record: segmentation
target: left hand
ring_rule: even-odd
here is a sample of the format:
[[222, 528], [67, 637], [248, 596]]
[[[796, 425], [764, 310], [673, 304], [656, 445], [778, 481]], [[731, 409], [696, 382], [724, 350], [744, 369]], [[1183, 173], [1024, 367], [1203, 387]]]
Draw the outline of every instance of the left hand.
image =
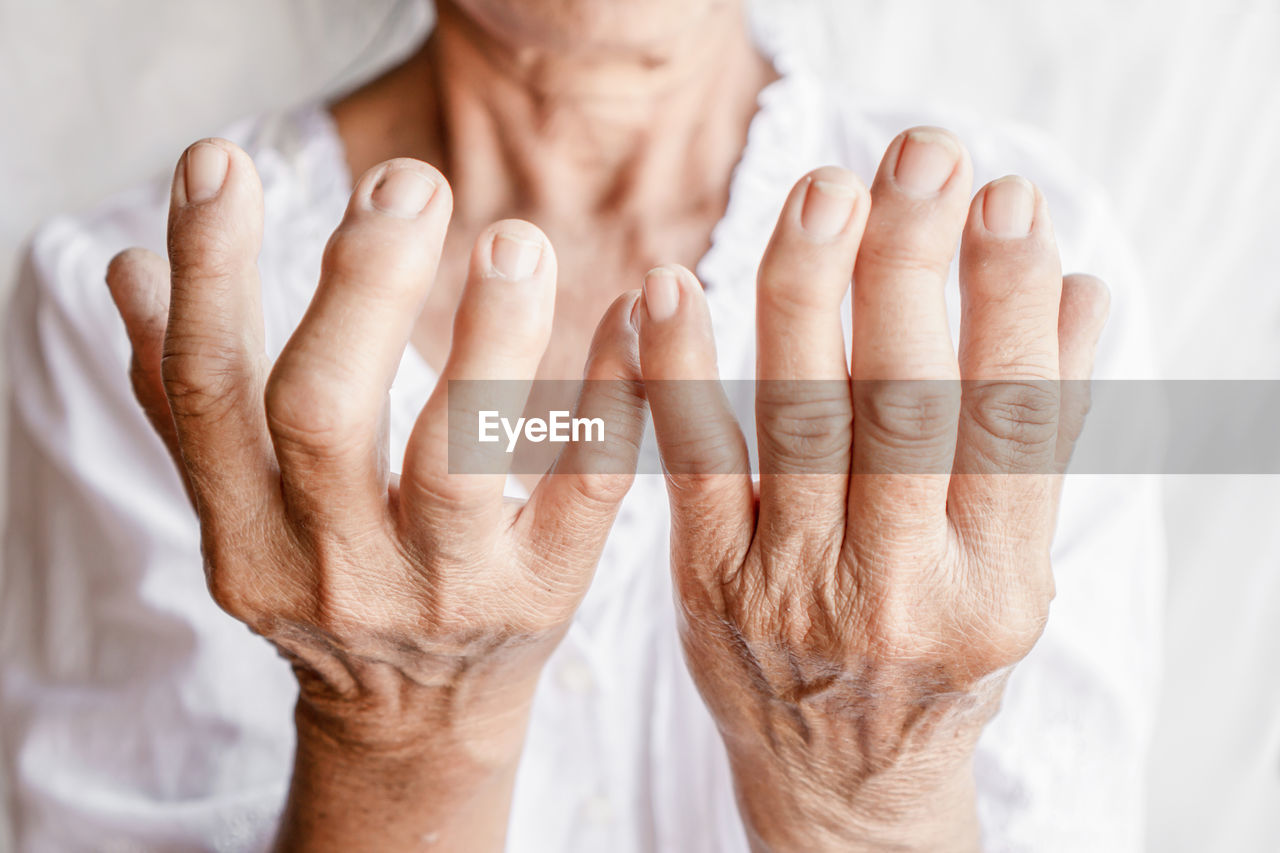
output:
[[[1049, 556], [1056, 515], [1059, 476], [1082, 424], [1084, 399], [1058, 392], [1058, 379], [1087, 379], [1106, 308], [1106, 289], [1092, 277], [1063, 277], [1044, 197], [1025, 180], [1010, 177], [986, 186], [970, 204], [971, 166], [959, 142], [943, 130], [920, 128], [899, 136], [888, 150], [870, 193], [844, 169], [822, 168], [800, 181], [787, 201], [759, 272], [756, 412], [761, 478], [753, 490], [745, 442], [722, 396], [702, 392], [716, 375], [714, 347], [701, 287], [683, 268], [656, 269], [647, 279], [641, 313], [641, 363], [672, 502], [672, 557], [687, 660], [726, 743], [749, 836], [757, 850], [977, 849], [977, 830], [969, 763], [978, 735], [997, 707], [1006, 675], [1030, 650], [1043, 630], [1054, 588]], [[958, 357], [950, 339], [943, 289], [959, 237], [963, 323]], [[852, 276], [855, 282], [851, 373], [838, 312]]]

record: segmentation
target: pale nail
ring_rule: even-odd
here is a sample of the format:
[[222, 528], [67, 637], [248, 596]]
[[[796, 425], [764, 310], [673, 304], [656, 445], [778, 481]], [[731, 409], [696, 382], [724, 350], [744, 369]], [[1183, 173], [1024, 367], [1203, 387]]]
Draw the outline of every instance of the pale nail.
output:
[[909, 132], [902, 144], [894, 173], [895, 181], [904, 191], [914, 195], [931, 195], [941, 190], [955, 170], [960, 154], [957, 145], [949, 135], [933, 130], [921, 129]]
[[219, 194], [225, 182], [229, 166], [229, 158], [227, 152], [219, 146], [209, 143], [197, 143], [187, 151], [184, 170], [187, 203], [197, 203], [211, 200]]
[[491, 262], [493, 270], [499, 275], [510, 280], [523, 280], [529, 278], [537, 268], [541, 258], [543, 249], [542, 244], [505, 233], [500, 233], [494, 237], [491, 252]]
[[673, 272], [664, 268], [658, 268], [649, 272], [645, 278], [643, 288], [645, 306], [648, 316], [655, 321], [661, 322], [674, 316], [679, 306], [680, 292], [679, 282]]
[[836, 236], [846, 227], [852, 214], [858, 193], [854, 187], [836, 182], [820, 180], [812, 180], [808, 188], [800, 216], [802, 228], [813, 236], [824, 239]]
[[407, 167], [393, 168], [381, 177], [370, 194], [370, 202], [375, 209], [387, 214], [404, 218], [415, 218], [424, 210], [436, 191], [436, 184], [415, 169]]
[[633, 304], [629, 316], [629, 322], [632, 327], [637, 333], [640, 331], [641, 317], [641, 311], [643, 299], [638, 297]]
[[1030, 232], [1034, 215], [1036, 201], [1034, 188], [1027, 179], [1017, 176], [1008, 176], [991, 183], [987, 188], [983, 203], [983, 219], [985, 228], [996, 237], [1013, 238], [1026, 236]]

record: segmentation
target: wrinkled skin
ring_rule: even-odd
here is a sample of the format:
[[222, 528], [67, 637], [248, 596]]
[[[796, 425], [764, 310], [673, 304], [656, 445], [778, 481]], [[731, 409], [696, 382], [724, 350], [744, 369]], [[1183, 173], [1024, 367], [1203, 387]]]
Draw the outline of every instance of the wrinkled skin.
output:
[[[423, 747], [448, 756], [418, 789], [408, 786], [408, 801], [479, 781], [508, 788], [538, 675], [585, 593], [630, 474], [590, 473], [579, 455], [601, 450], [578, 444], [559, 459], [566, 472], [547, 477], [524, 505], [503, 500], [504, 475], [449, 475], [447, 383], [457, 379], [531, 380], [550, 335], [556, 274], [555, 254], [538, 228], [520, 221], [497, 222], [478, 239], [441, 383], [414, 426], [400, 476], [388, 475], [384, 405], [418, 306], [432, 281], [450, 211], [450, 189], [437, 170], [417, 161], [396, 160], [373, 169], [358, 182], [345, 218], [327, 245], [320, 284], [308, 312], [273, 366], [265, 359], [255, 260], [262, 229], [261, 188], [249, 156], [225, 140], [208, 140], [189, 148], [175, 175], [170, 225], [170, 263], [137, 249], [116, 258], [107, 276], [134, 346], [133, 379], [137, 396], [178, 462], [199, 515], [208, 586], [217, 604], [271, 642], [292, 662], [299, 681], [299, 763], [282, 845], [309, 847], [365, 837], [363, 826], [329, 834], [300, 781], [327, 777], [351, 755], [377, 756], [377, 773], [396, 772]], [[606, 418], [612, 428], [603, 451], [633, 464], [645, 415], [638, 374], [632, 293], [620, 297], [602, 320], [587, 365], [581, 415]], [[453, 807], [449, 814], [476, 827], [467, 844], [501, 839], [506, 819]], [[405, 804], [381, 798], [366, 819], [384, 829]]]
[[[996, 707], [1008, 670], [1028, 653], [1043, 629], [1054, 587], [1049, 558], [1062, 470], [1081, 426], [1087, 399], [1055, 380], [1087, 378], [1108, 301], [1101, 283], [1084, 275], [1063, 279], [1044, 197], [1023, 179], [1007, 178], [989, 185], [969, 204], [970, 166], [957, 140], [936, 129], [916, 129], [891, 145], [869, 193], [848, 172], [823, 168], [802, 181], [786, 204], [759, 273], [756, 422], [762, 477], [756, 490], [746, 472], [746, 445], [726, 405], [687, 380], [715, 377], [715, 358], [705, 300], [693, 275], [678, 267], [650, 273], [642, 306], [641, 361], [672, 501], [673, 560], [687, 661], [727, 743], [752, 840], [759, 849], [971, 849], [977, 844], [968, 761], [978, 735]], [[942, 291], [957, 239], [962, 237], [960, 275], [964, 311], [958, 359], [950, 340]], [[855, 280], [851, 374], [838, 316], [851, 272]]]
[[[612, 304], [597, 327], [584, 375], [606, 381], [579, 401], [579, 413], [608, 419], [611, 457], [633, 465], [648, 398], [670, 485], [673, 569], [688, 664], [725, 739], [749, 836], [757, 850], [975, 849], [977, 840], [969, 762], [978, 734], [997, 706], [1006, 673], [1031, 649], [1044, 625], [1053, 588], [1049, 555], [1061, 467], [1078, 432], [1085, 401], [1051, 393], [1057, 378], [1087, 378], [1106, 307], [1106, 289], [1089, 276], [1062, 277], [1044, 198], [1020, 178], [995, 181], [970, 201], [971, 167], [958, 139], [925, 127], [895, 139], [869, 192], [850, 172], [827, 167], [802, 178], [785, 204], [758, 278], [758, 426], [763, 475], [757, 488], [746, 473], [745, 442], [721, 400], [689, 392], [717, 372], [702, 289], [684, 267], [662, 267]], [[107, 276], [134, 348], [133, 382], [140, 402], [174, 455], [200, 518], [206, 575], [215, 601], [289, 657], [299, 678], [298, 756], [279, 846], [288, 849], [415, 849], [430, 835], [438, 849], [498, 850], [536, 678], [585, 593], [629, 475], [595, 473], [570, 449], [522, 506], [502, 499], [503, 477], [448, 474], [446, 383], [457, 378], [534, 379], [553, 332], [557, 257], [545, 235], [526, 221], [504, 220], [480, 231], [458, 299], [440, 385], [415, 426], [399, 478], [387, 474], [384, 395], [437, 273], [453, 198], [444, 176], [422, 162], [402, 158], [374, 166], [357, 182], [346, 217], [327, 246], [320, 284], [307, 314], [274, 365], [265, 358], [255, 261], [262, 228], [262, 192], [249, 157], [226, 141], [208, 140], [187, 150], [174, 177], [168, 261], [136, 250], [119, 256]], [[964, 315], [958, 358], [948, 335], [942, 286], [958, 240]], [[806, 400], [773, 393], [771, 382], [802, 379], [842, 390]], [[902, 396], [869, 380], [944, 380], [930, 397]], [[845, 352], [838, 310], [854, 277], [853, 354]], [[458, 3], [492, 24], [521, 4]], [[543, 4], [603, 25], [584, 4]]]

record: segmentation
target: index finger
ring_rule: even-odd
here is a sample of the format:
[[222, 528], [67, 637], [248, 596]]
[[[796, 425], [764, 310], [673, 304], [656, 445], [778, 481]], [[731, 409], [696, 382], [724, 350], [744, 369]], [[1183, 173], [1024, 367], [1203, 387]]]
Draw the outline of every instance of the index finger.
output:
[[262, 236], [262, 189], [249, 155], [224, 139], [198, 141], [187, 150], [177, 166], [172, 188], [168, 242], [172, 290], [160, 369], [182, 455], [202, 519], [206, 525], [226, 519], [240, 523], [260, 512], [263, 494], [271, 494], [276, 464], [266, 432], [261, 395], [266, 369], [260, 290], [256, 262]]

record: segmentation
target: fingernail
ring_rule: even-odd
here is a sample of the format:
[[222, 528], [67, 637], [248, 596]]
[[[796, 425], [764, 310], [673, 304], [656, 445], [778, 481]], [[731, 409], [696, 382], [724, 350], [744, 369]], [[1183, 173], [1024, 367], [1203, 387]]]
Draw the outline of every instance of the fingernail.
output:
[[643, 288], [645, 308], [649, 317], [656, 321], [664, 321], [675, 315], [679, 305], [680, 293], [679, 283], [672, 271], [660, 267], [649, 272], [645, 278]]
[[858, 191], [854, 187], [836, 182], [820, 180], [812, 180], [808, 187], [801, 213], [801, 224], [805, 231], [816, 237], [825, 239], [836, 236], [846, 227], [852, 214]]
[[641, 319], [640, 313], [643, 300], [639, 295], [634, 302], [629, 313], [629, 320], [630, 324], [635, 331], [639, 334]]
[[983, 203], [983, 219], [985, 228], [995, 236], [1003, 238], [1025, 237], [1030, 232], [1035, 208], [1035, 190], [1029, 181], [1019, 176], [1007, 176], [990, 184], [987, 188]]
[[370, 202], [374, 208], [384, 213], [404, 218], [415, 218], [423, 211], [435, 193], [436, 184], [416, 170], [408, 167], [393, 167], [378, 180], [370, 195]]
[[491, 252], [491, 264], [494, 271], [501, 276], [514, 281], [527, 279], [534, 273], [540, 261], [543, 249], [541, 243], [532, 241], [501, 232], [494, 237]]
[[920, 129], [910, 131], [903, 142], [895, 169], [894, 178], [900, 188], [913, 195], [930, 195], [940, 191], [954, 171], [960, 155], [957, 145], [949, 135], [934, 130]]
[[187, 204], [203, 202], [212, 199], [218, 195], [225, 181], [229, 166], [229, 158], [227, 152], [220, 147], [210, 143], [197, 143], [188, 150], [184, 169]]

